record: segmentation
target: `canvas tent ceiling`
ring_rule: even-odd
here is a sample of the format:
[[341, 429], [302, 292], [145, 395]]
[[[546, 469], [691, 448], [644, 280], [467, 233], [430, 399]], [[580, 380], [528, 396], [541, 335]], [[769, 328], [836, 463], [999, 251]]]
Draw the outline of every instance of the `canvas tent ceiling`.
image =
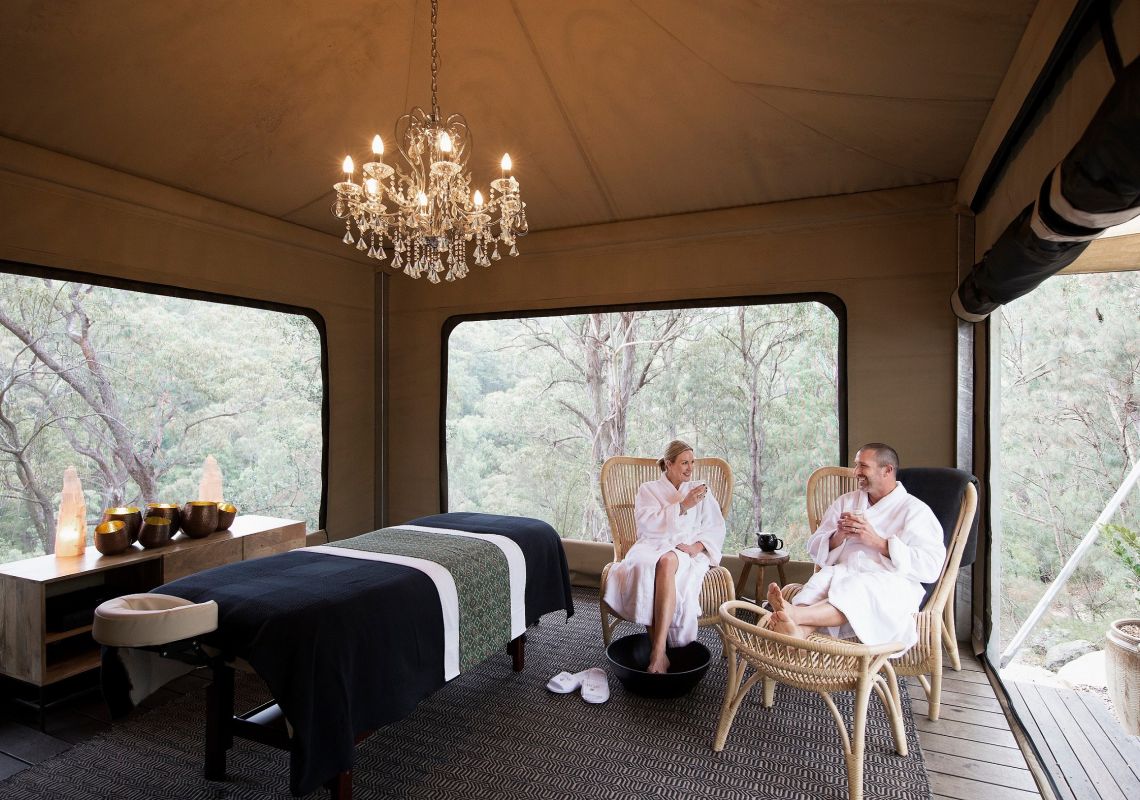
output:
[[[440, 106], [465, 114], [474, 132], [473, 172], [481, 184], [496, 176], [499, 154], [512, 152], [534, 231], [957, 179], [1031, 15], [1033, 0], [942, 0], [893, 2], [606, 0], [555, 3], [532, 0], [442, 0]], [[429, 104], [428, 0], [342, 0], [338, 2], [52, 2], [7, 0], [0, 29], [0, 135], [329, 233], [340, 228], [328, 211], [343, 154], [365, 155], [374, 131], [390, 139], [394, 120], [410, 106]]]

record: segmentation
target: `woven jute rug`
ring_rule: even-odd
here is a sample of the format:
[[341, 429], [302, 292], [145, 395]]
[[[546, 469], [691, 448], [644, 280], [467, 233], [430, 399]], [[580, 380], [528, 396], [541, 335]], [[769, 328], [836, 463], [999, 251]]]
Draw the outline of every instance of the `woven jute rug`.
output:
[[[524, 798], [528, 800], [643, 797], [722, 800], [846, 800], [846, 771], [838, 730], [819, 696], [779, 686], [774, 708], [763, 709], [758, 687], [745, 699], [722, 753], [710, 749], [724, 692], [725, 669], [715, 631], [702, 631], [702, 638], [714, 653], [714, 663], [704, 681], [685, 698], [653, 701], [627, 693], [611, 674], [611, 700], [603, 705], [588, 705], [577, 694], [555, 695], [544, 689], [553, 674], [605, 665], [595, 592], [576, 589], [577, 615], [565, 624], [557, 613], [528, 633], [525, 671], [513, 673], [506, 653], [455, 679], [403, 720], [379, 731], [358, 746], [353, 778], [355, 799], [381, 798]], [[199, 691], [115, 725], [112, 729], [0, 784], [1, 798], [242, 799], [288, 798], [288, 758], [283, 752], [239, 739], [228, 756], [228, 782], [210, 782], [202, 778], [205, 691]], [[895, 755], [885, 713], [873, 694], [867, 726], [865, 797], [927, 800], [930, 790], [904, 687], [909, 756]], [[251, 706], [266, 699], [265, 690], [254, 678], [238, 677], [238, 700]], [[836, 698], [850, 720], [850, 696]], [[617, 634], [637, 632], [633, 626], [622, 626]]]

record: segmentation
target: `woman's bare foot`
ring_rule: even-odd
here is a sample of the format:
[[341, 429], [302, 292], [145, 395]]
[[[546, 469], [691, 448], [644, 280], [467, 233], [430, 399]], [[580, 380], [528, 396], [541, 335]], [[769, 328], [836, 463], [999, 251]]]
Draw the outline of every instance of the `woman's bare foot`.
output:
[[804, 638], [805, 635], [800, 626], [796, 624], [786, 612], [781, 610], [770, 614], [768, 627], [769, 629], [782, 634], [799, 638]]
[[773, 612], [784, 611], [786, 606], [786, 602], [783, 596], [780, 588], [777, 583], [773, 582], [769, 584], [767, 592], [767, 599], [770, 607]]
[[647, 671], [652, 674], [664, 674], [669, 670], [670, 663], [666, 655], [662, 653], [655, 656], [651, 656]]

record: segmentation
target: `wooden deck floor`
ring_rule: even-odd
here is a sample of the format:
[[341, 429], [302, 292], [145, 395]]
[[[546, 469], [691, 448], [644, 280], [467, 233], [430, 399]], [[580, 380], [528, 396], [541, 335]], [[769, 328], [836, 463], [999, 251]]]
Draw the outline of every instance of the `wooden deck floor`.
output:
[[1035, 748], [1045, 770], [1050, 774], [1059, 800], [1126, 800], [1140, 797], [1140, 738], [1127, 736], [1102, 702], [1094, 696], [1069, 690], [1011, 681], [1006, 684], [1012, 708]]
[[1035, 800], [1043, 796], [986, 674], [977, 660], [963, 651], [961, 672], [948, 670], [944, 673], [940, 718], [936, 723], [926, 718], [929, 710], [924, 691], [916, 679], [907, 679], [916, 726], [935, 800]]

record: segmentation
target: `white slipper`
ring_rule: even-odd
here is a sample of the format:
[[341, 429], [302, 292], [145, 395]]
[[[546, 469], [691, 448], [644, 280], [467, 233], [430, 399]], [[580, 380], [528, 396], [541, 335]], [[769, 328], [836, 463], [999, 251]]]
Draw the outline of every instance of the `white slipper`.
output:
[[551, 678], [546, 685], [547, 689], [553, 692], [561, 694], [571, 693], [578, 690], [582, 685], [583, 680], [588, 672], [586, 671], [575, 673], [571, 673], [564, 671]]
[[589, 703], [596, 704], [606, 702], [610, 696], [607, 673], [602, 668], [592, 668], [586, 671], [582, 684], [581, 693], [583, 700]]

